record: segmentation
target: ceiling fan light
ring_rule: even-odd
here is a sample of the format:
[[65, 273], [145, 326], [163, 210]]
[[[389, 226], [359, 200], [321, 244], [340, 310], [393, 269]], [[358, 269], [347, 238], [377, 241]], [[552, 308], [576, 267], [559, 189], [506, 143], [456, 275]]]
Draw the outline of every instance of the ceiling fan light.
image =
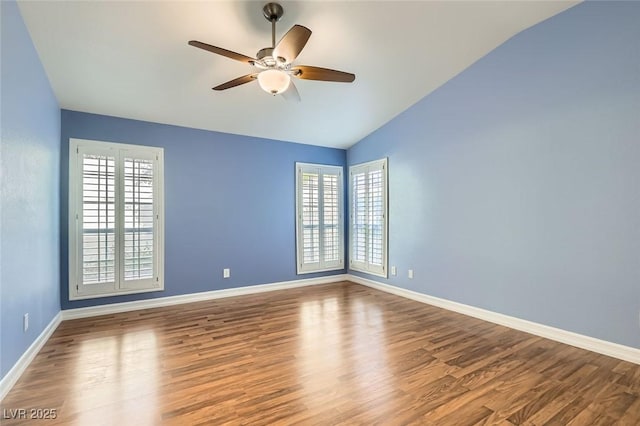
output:
[[290, 82], [290, 76], [286, 73], [282, 71], [274, 69], [271, 69], [260, 72], [258, 75], [258, 81], [261, 88], [268, 93], [274, 95], [279, 94], [287, 90], [289, 86]]

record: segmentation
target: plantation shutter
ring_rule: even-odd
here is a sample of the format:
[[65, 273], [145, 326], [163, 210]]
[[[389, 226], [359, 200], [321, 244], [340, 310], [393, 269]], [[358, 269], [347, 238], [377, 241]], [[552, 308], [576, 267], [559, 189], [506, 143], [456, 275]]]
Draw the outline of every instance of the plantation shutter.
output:
[[366, 262], [367, 234], [368, 217], [367, 212], [367, 197], [366, 172], [359, 172], [357, 173], [352, 173], [352, 262]]
[[149, 288], [154, 286], [156, 280], [157, 258], [156, 254], [157, 238], [155, 230], [158, 217], [157, 204], [155, 199], [156, 189], [154, 184], [156, 180], [155, 169], [158, 154], [138, 149], [123, 149], [121, 163], [123, 178], [123, 217], [124, 225], [122, 235], [122, 273], [120, 286], [124, 289]]
[[158, 148], [72, 139], [70, 145], [70, 234], [69, 238], [70, 262], [70, 299], [163, 289], [162, 272], [163, 249], [162, 242], [162, 150]]
[[386, 277], [387, 249], [387, 182], [386, 163], [387, 159], [350, 167], [350, 206], [351, 228], [350, 265], [352, 269]]
[[335, 174], [322, 173], [323, 201], [323, 231], [324, 235], [323, 244], [323, 260], [326, 265], [335, 262], [341, 262], [342, 256], [341, 223], [340, 219], [341, 215], [340, 207], [341, 205], [340, 201], [341, 191], [339, 191], [339, 186], [342, 182], [342, 177], [340, 173]]
[[154, 224], [153, 161], [124, 157], [124, 215], [125, 219], [124, 238], [124, 279], [128, 280], [153, 277], [154, 233]]
[[343, 253], [344, 241], [342, 205], [342, 167], [325, 166], [297, 163], [297, 188], [296, 192], [297, 202], [297, 267], [298, 273], [303, 273], [343, 268]]
[[116, 158], [110, 151], [95, 151], [78, 153], [81, 161], [81, 170], [82, 208], [80, 220], [82, 225], [81, 281], [82, 285], [91, 286], [96, 290], [105, 286], [112, 286], [116, 279], [116, 227], [115, 168]]
[[302, 210], [303, 252], [303, 257], [302, 264], [309, 265], [319, 263], [320, 257], [320, 244], [319, 201], [318, 197], [319, 187], [319, 174], [316, 172], [302, 172]]
[[384, 209], [383, 170], [378, 169], [369, 171], [368, 180], [368, 186], [367, 209], [368, 214], [367, 221], [367, 235], [369, 239], [367, 246], [367, 258], [371, 266], [378, 268], [383, 267], [383, 252], [384, 238], [383, 234], [384, 228], [385, 214]]

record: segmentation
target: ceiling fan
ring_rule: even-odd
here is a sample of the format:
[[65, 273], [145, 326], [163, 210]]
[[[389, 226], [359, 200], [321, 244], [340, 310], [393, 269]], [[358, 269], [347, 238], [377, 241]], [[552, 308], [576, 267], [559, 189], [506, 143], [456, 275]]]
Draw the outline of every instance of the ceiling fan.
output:
[[281, 5], [277, 3], [268, 3], [263, 8], [263, 15], [272, 25], [272, 46], [259, 50], [254, 58], [192, 39], [188, 44], [250, 65], [256, 68], [255, 72], [234, 79], [214, 87], [213, 90], [221, 91], [257, 80], [264, 91], [273, 95], [282, 94], [285, 99], [300, 101], [300, 96], [291, 77], [302, 79], [338, 82], [352, 82], [356, 79], [354, 74], [320, 67], [301, 65], [293, 65], [292, 63], [303, 49], [312, 33], [308, 28], [300, 25], [294, 25], [282, 38], [276, 45], [275, 40], [276, 23], [283, 16], [284, 11]]

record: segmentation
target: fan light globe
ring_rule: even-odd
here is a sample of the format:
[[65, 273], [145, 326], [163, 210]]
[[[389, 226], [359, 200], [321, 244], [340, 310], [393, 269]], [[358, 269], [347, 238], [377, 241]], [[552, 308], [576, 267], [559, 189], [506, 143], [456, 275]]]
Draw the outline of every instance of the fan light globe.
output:
[[268, 93], [274, 95], [279, 94], [287, 90], [289, 86], [291, 77], [286, 73], [282, 71], [274, 69], [270, 69], [262, 71], [258, 75], [258, 81], [261, 88]]

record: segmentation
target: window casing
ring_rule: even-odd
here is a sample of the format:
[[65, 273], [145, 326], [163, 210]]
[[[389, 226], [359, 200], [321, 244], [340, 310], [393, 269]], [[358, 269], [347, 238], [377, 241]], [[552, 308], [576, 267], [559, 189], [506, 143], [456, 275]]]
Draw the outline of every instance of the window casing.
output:
[[70, 300], [152, 291], [164, 290], [163, 149], [159, 148], [75, 139], [70, 139], [69, 162], [69, 296]]
[[384, 277], [387, 277], [388, 205], [388, 199], [387, 158], [380, 160], [351, 166], [349, 170], [349, 200], [350, 226], [349, 265], [350, 269]]
[[343, 167], [301, 163], [296, 163], [296, 216], [297, 274], [344, 269], [344, 262], [343, 173]]

